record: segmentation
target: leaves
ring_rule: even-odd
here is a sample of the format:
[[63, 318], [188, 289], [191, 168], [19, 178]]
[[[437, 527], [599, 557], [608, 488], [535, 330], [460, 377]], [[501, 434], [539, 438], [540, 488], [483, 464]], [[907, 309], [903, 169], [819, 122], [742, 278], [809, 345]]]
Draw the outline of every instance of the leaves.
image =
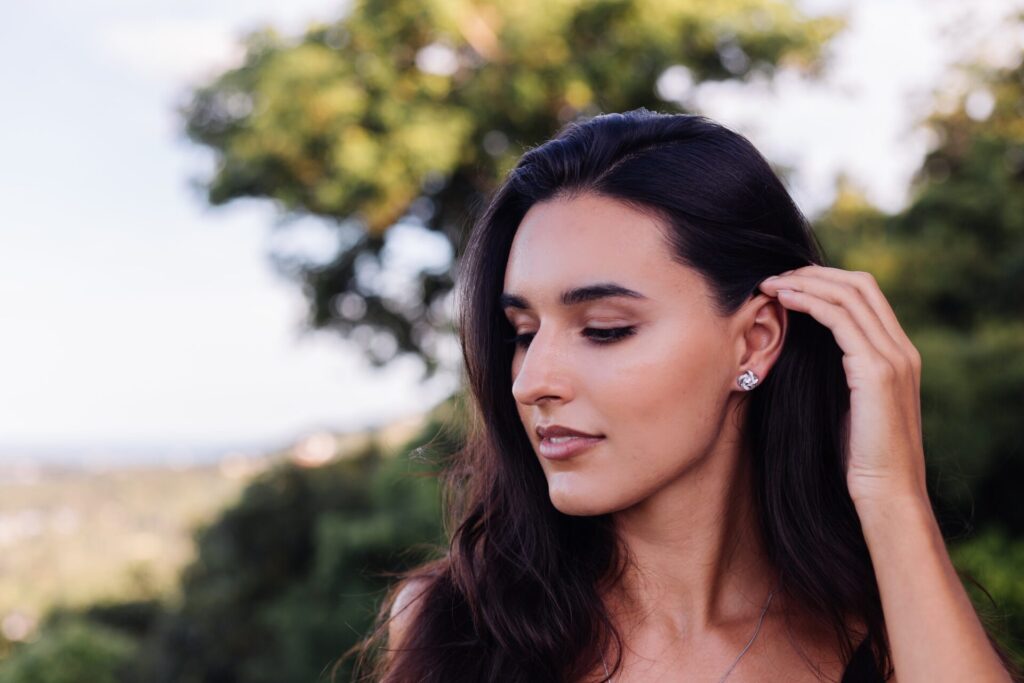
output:
[[815, 226], [840, 267], [872, 271], [922, 356], [922, 407], [930, 486], [947, 515], [948, 530], [959, 532], [996, 520], [1007, 523], [1012, 534], [1024, 534], [1024, 520], [1007, 480], [1024, 468], [1024, 450], [1020, 446], [1020, 413], [1024, 390], [1024, 149], [1024, 128], [1020, 125], [1024, 96], [1024, 61], [1011, 68], [977, 71], [979, 79], [969, 90], [993, 92], [994, 104], [987, 117], [969, 116], [968, 92], [946, 113], [936, 112], [925, 121], [935, 132], [936, 145], [919, 170], [911, 204], [897, 215], [883, 215], [844, 186], [831, 210]]
[[[245, 63], [197, 89], [182, 112], [189, 137], [214, 151], [219, 162], [213, 176], [202, 181], [213, 205], [248, 196], [272, 199], [284, 214], [322, 216], [342, 228], [356, 225], [367, 239], [351, 240], [326, 265], [293, 263], [283, 272], [302, 286], [310, 306], [307, 322], [313, 328], [332, 328], [359, 344], [372, 364], [382, 365], [401, 353], [414, 353], [424, 360], [428, 378], [438, 365], [439, 353], [424, 326], [446, 334], [449, 320], [431, 320], [426, 311], [438, 308], [452, 288], [451, 272], [419, 273], [409, 289], [421, 292], [418, 306], [397, 305], [359, 277], [360, 263], [373, 268], [388, 230], [399, 221], [411, 219], [447, 238], [455, 251], [483, 196], [499, 182], [525, 148], [542, 142], [573, 117], [641, 107], [673, 110], [679, 105], [658, 99], [655, 84], [666, 68], [683, 65], [695, 82], [769, 75], [783, 62], [812, 72], [824, 45], [843, 25], [832, 17], [804, 18], [791, 3], [758, 0], [700, 3], [689, 0], [528, 0], [500, 3], [441, 0], [364, 0], [338, 21], [313, 25], [301, 36], [285, 39], [269, 29], [248, 36]], [[364, 298], [367, 304], [357, 316], [345, 315], [336, 304], [348, 293]], [[393, 353], [380, 353], [381, 334], [395, 340]], [[361, 326], [374, 333], [351, 336]]]

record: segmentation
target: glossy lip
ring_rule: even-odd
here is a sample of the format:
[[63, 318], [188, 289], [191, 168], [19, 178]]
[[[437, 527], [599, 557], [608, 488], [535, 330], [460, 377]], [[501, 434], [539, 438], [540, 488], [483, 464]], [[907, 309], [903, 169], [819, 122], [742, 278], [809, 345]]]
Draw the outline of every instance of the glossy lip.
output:
[[538, 425], [536, 428], [537, 435], [542, 439], [554, 436], [575, 436], [595, 438], [599, 438], [604, 435], [591, 434], [572, 429], [561, 425], [553, 424], [551, 425]]
[[605, 437], [592, 437], [573, 436], [564, 442], [552, 442], [550, 438], [546, 438], [542, 439], [539, 445], [540, 454], [544, 457], [550, 460], [564, 460], [575, 456], [602, 441]]

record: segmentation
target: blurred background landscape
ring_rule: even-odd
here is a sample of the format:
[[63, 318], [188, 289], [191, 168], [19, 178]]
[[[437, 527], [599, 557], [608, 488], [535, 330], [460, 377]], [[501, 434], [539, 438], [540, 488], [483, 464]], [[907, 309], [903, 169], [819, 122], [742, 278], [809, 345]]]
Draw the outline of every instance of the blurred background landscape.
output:
[[[979, 611], [1011, 652], [1024, 659], [1024, 291], [1024, 2], [900, 0], [732, 0], [720, 2], [595, 0], [289, 2], [44, 0], [19, 6], [0, 28], [1, 127], [0, 335], [0, 683], [156, 682], [253, 683], [329, 680], [332, 665], [368, 630], [392, 573], [438, 555], [444, 543], [435, 473], [462, 441], [465, 414], [450, 295], [463, 237], [489, 193], [521, 154], [576, 118], [637, 108], [705, 114], [748, 136], [773, 164], [813, 224], [834, 266], [873, 272], [923, 358], [922, 405], [930, 493], [956, 565]], [[351, 679], [350, 658], [337, 668], [336, 681]]]

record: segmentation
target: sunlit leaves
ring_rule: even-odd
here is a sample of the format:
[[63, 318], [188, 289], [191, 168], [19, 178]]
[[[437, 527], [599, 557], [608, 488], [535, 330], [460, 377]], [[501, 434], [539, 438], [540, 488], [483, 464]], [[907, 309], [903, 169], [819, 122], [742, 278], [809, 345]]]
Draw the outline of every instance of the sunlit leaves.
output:
[[[561, 125], [577, 117], [642, 107], [665, 111], [681, 108], [682, 98], [670, 102], [659, 95], [658, 78], [671, 67], [686, 68], [693, 86], [707, 79], [746, 78], [755, 73], [770, 74], [780, 62], [811, 68], [825, 43], [843, 24], [832, 17], [805, 18], [792, 3], [773, 0], [731, 0], [713, 3], [684, 0], [526, 0], [497, 3], [466, 0], [362, 0], [344, 18], [312, 24], [304, 34], [288, 39], [267, 28], [248, 37], [245, 63], [197, 89], [183, 112], [190, 137], [214, 150], [218, 161], [214, 176], [204, 180], [210, 201], [217, 204], [241, 197], [271, 198], [285, 213], [311, 214], [361, 226], [369, 238], [351, 245], [374, 258], [388, 229], [409, 214], [456, 245], [483, 197], [511, 167], [523, 149], [551, 136]], [[309, 323], [351, 335], [360, 324], [379, 328], [398, 341], [398, 351], [417, 353], [433, 368], [430, 351], [418, 342], [425, 314], [452, 285], [449, 273], [423, 275], [421, 307], [397, 307], [360, 284], [356, 264], [368, 262], [342, 251], [329, 263], [291, 264], [289, 274], [301, 282], [310, 301]], [[338, 317], [330, 303], [347, 291], [368, 302], [361, 321]]]

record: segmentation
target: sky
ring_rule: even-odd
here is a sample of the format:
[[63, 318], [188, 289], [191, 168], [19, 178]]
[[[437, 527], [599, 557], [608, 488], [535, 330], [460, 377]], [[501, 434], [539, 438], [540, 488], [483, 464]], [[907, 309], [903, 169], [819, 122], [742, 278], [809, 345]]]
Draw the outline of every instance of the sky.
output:
[[[13, 21], [0, 23], [0, 150], [0, 458], [0, 462], [21, 459], [76, 461], [205, 459], [224, 451], [276, 449], [317, 430], [348, 431], [386, 424], [431, 408], [456, 386], [451, 372], [420, 386], [418, 361], [399, 362], [381, 371], [370, 369], [350, 343], [334, 334], [304, 330], [305, 303], [297, 286], [276, 274], [267, 257], [272, 250], [327, 253], [332, 233], [316, 220], [304, 220], [288, 233], [275, 229], [276, 213], [268, 201], [246, 200], [211, 209], [192, 183], [209, 175], [213, 154], [185, 140], [175, 108], [193, 85], [239, 62], [239, 35], [269, 23], [285, 34], [344, 12], [344, 3], [309, 0], [229, 2], [225, 0], [37, 0], [17, 5]], [[688, 85], [685, 71], [674, 71], [661, 82], [662, 91], [748, 136], [768, 159], [796, 170], [789, 186], [796, 202], [812, 217], [830, 203], [837, 173], [844, 172], [882, 209], [896, 212], [907, 202], [910, 177], [933, 140], [917, 123], [930, 109], [971, 86], [950, 75], [949, 64], [981, 50], [991, 62], [1020, 57], [1024, 37], [999, 30], [999, 19], [1014, 2], [935, 0], [806, 0], [800, 4], [810, 12], [848, 11], [851, 28], [831, 45], [831, 66], [823, 83], [783, 73], [771, 84]], [[388, 251], [396, 262], [410, 268], [420, 259], [443, 262], [449, 251], [412, 226], [394, 230]]]

